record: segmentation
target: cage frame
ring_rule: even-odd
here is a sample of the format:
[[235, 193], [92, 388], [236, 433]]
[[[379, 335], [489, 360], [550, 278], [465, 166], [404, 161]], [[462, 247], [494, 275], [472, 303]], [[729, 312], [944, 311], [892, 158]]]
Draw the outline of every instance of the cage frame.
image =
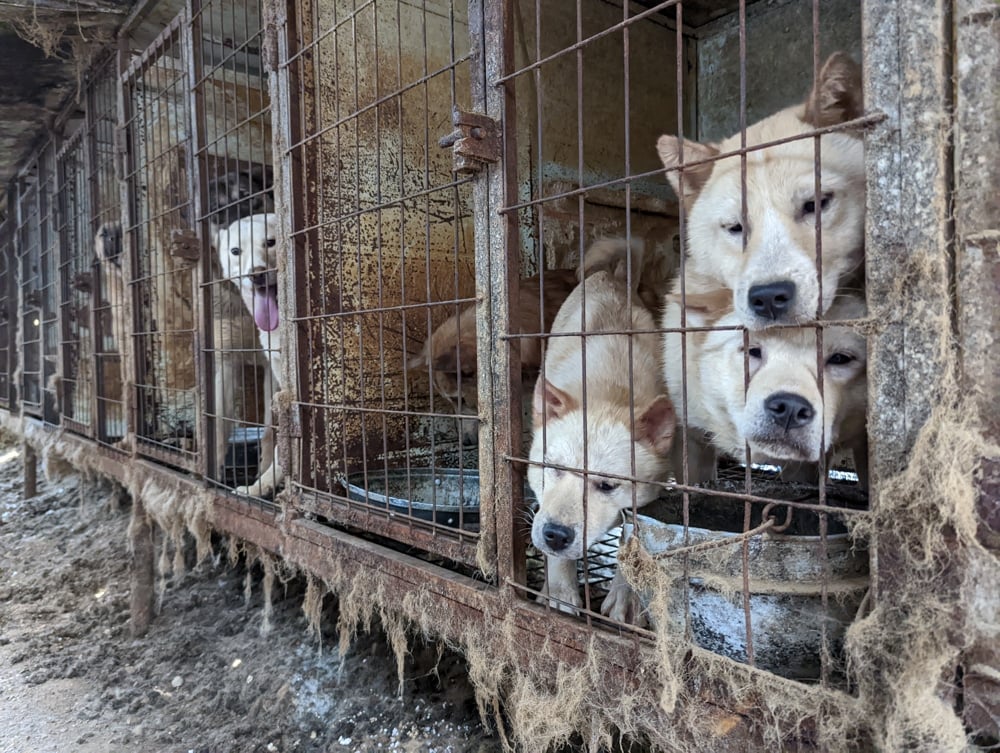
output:
[[[869, 410], [874, 500], [880, 485], [905, 466], [920, 431], [933, 411], [937, 397], [934, 388], [956, 354], [935, 329], [931, 310], [956, 308], [951, 266], [957, 255], [960, 266], [975, 262], [975, 249], [996, 249], [996, 239], [981, 226], [996, 218], [969, 219], [973, 196], [956, 194], [952, 145], [943, 135], [954, 118], [955, 95], [948, 66], [941, 64], [966, 37], [941, 39], [936, 32], [957, 22], [951, 3], [921, 4], [914, 0], [890, 0], [890, 7], [863, 6], [866, 108], [877, 116], [866, 131], [868, 294], [871, 301], [891, 294], [904, 256], [916, 247], [933, 258], [932, 272], [914, 279], [912, 295], [933, 303], [870, 333], [870, 372], [880, 374], [869, 386], [869, 406], [904, 405], [904, 415]], [[550, 638], [554, 653], [540, 660], [553, 674], [558, 661], [581, 667], [596, 654], [606, 676], [618, 683], [650, 656], [640, 641], [569, 620], [524, 600], [515, 585], [523, 576], [523, 541], [513, 522], [522, 503], [510, 463], [521, 416], [501, 399], [516, 392], [517, 356], [498, 346], [510, 332], [510, 312], [517, 307], [517, 270], [512, 219], [498, 220], [489, 209], [498, 196], [511, 195], [510, 176], [490, 165], [474, 179], [477, 296], [484, 315], [477, 317], [479, 358], [492, 367], [479, 370], [479, 394], [490, 398], [480, 469], [483, 490], [492, 497], [493, 517], [483, 522], [488, 559], [497, 565], [494, 584], [478, 580], [307, 518], [293, 500], [288, 516], [221, 492], [213, 495], [213, 526], [285, 559], [332, 584], [342, 577], [340, 562], [352, 561], [365, 568], [389, 600], [400, 603], [417, 589], [440, 608], [440, 635], [458, 642], [467, 628], [480, 629], [502, 615], [520, 647], [516, 662], [525, 666], [536, 660], [531, 647]], [[265, 24], [271, 67], [272, 106], [286, 117], [274, 121], [275, 186], [289, 197], [303, 166], [295, 163], [287, 121], [296, 113], [290, 73], [274, 63], [293, 55], [294, 5], [280, 0], [265, 1]], [[475, 78], [476, 100], [487, 116], [502, 120], [511, 95], [493, 84], [500, 71], [509, 70], [512, 0], [483, 4], [468, 19], [485, 75]], [[889, 607], [899, 606], [892, 563], [898, 541], [881, 531], [873, 544], [875, 600]], [[759, 717], [721, 689], [705, 686], [699, 691], [710, 705], [729, 714], [748, 746], [755, 739]], [[131, 473], [169, 480], [191, 495], [203, 491], [202, 481], [134, 453]], [[295, 410], [278, 413], [283, 461], [290, 474], [300, 461], [293, 452], [302, 427]], [[964, 309], [956, 327], [962, 342], [970, 342], [982, 317]], [[294, 301], [297, 254], [285, 259], [284, 301]], [[686, 664], [695, 677], [718, 658], [693, 648]], [[917, 73], [924, 92], [919, 99], [900, 98], [906, 76]], [[39, 201], [37, 184], [8, 195], [20, 217], [25, 196]], [[738, 666], [733, 670], [757, 690], [765, 690], [766, 679]], [[103, 473], [125, 482], [124, 464], [98, 461]], [[295, 355], [284, 359], [288, 386], [299, 385]], [[279, 211], [279, 233], [293, 238], [292, 213]], [[66, 437], [69, 445], [93, 453], [95, 444], [83, 437]], [[38, 412], [11, 404], [30, 423], [43, 423]], [[1000, 487], [983, 486], [983, 499], [996, 505]], [[811, 720], [805, 721], [798, 743], [808, 750]], [[974, 368], [987, 357], [974, 351], [963, 366]], [[504, 130], [504, 148], [515, 149], [513, 128]], [[117, 67], [125, 72], [129, 53], [123, 42]], [[1000, 290], [987, 287], [980, 295], [995, 303]], [[19, 292], [18, 321], [22, 326], [27, 309]], [[126, 264], [133, 263], [128, 233], [124, 238]], [[960, 214], [954, 222], [949, 211], [957, 196]], [[130, 434], [135, 427], [134, 406], [127, 411]], [[129, 121], [119, 88], [121, 123]], [[914, 71], [904, 66], [903, 59], [920, 61]], [[295, 353], [295, 338], [286, 337], [290, 355]], [[917, 206], [930, 208], [924, 213], [904, 211]]]

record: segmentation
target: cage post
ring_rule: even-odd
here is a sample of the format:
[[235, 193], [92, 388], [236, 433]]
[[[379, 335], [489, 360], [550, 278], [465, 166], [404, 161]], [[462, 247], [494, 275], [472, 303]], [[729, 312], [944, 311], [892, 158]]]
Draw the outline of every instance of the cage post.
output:
[[131, 555], [130, 614], [130, 630], [133, 637], [140, 637], [146, 633], [152, 618], [154, 601], [154, 550], [153, 531], [140, 494], [133, 498], [132, 514], [129, 533]]
[[[995, 3], [985, 0], [958, 0], [955, 5], [954, 30], [957, 85], [955, 100], [955, 252], [958, 338], [961, 361], [962, 392], [976, 397], [976, 409], [988, 440], [1000, 445], [1000, 370], [996, 367], [1000, 360], [1000, 200], [995, 189], [1000, 182], [1000, 136], [993, 116], [1000, 104], [994, 83], [1000, 75], [1000, 14]], [[994, 575], [980, 578], [969, 595], [987, 623], [1000, 623], [1000, 606], [995, 595], [1000, 568], [1000, 455], [980, 459], [976, 508], [979, 524], [978, 539], [984, 549], [970, 553], [977, 571]], [[963, 720], [972, 733], [996, 740], [1000, 737], [1000, 682], [994, 670], [1000, 665], [1000, 647], [995, 639], [981, 630], [962, 655]]]
[[37, 460], [34, 448], [29, 444], [26, 441], [23, 446], [24, 482], [23, 487], [24, 495], [24, 499], [29, 499], [37, 496]]
[[[480, 456], [481, 492], [484, 506], [493, 513], [494, 531], [482, 531], [486, 541], [497, 564], [499, 580], [522, 584], [526, 581], [526, 547], [519, 523], [523, 518], [523, 482], [508, 458], [520, 455], [522, 412], [520, 397], [520, 343], [516, 340], [500, 340], [511, 332], [512, 317], [518, 306], [519, 260], [517, 218], [515, 213], [498, 214], [496, 209], [504, 204], [506, 196], [517, 196], [516, 171], [488, 165], [482, 177], [475, 182], [477, 293], [487, 313], [477, 317], [479, 362], [490, 366], [479, 370], [481, 400], [491, 407], [486, 431], [481, 433]], [[503, 152], [508, 158], [517, 159], [515, 125], [504, 118], [514, 114], [514, 84], [497, 87], [489, 84], [513, 68], [512, 2], [474, 4], [470, 2], [470, 27], [475, 53], [483, 68], [474, 67], [473, 93], [486, 115], [503, 123]]]

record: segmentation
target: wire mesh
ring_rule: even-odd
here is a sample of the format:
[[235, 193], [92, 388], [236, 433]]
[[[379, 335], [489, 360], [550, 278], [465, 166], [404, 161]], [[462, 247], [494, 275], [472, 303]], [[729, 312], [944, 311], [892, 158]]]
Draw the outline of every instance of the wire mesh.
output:
[[84, 125], [64, 143], [57, 158], [58, 174], [57, 194], [60, 255], [59, 265], [61, 324], [61, 365], [58, 389], [59, 406], [62, 425], [87, 436], [92, 432], [94, 400], [94, 335], [91, 303], [94, 284], [92, 271], [93, 257], [90, 248], [90, 206], [85, 158]]
[[87, 192], [90, 210], [86, 233], [83, 237], [92, 268], [95, 342], [96, 425], [95, 437], [100, 444], [110, 448], [122, 449], [121, 443], [127, 433], [124, 385], [124, 357], [127, 333], [126, 297], [128, 290], [121, 218], [121, 200], [116, 169], [117, 152], [115, 135], [118, 121], [118, 79], [115, 58], [98, 67], [92, 78], [87, 93], [86, 147], [88, 151]]
[[291, 138], [286, 161], [292, 166], [290, 205], [294, 264], [290, 268], [299, 296], [294, 308], [299, 386], [296, 484], [309, 511], [464, 561], [472, 561], [479, 528], [476, 407], [465, 388], [475, 386], [475, 313], [459, 320], [451, 353], [453, 384], [435, 388], [435, 368], [424, 349], [438, 326], [475, 304], [471, 178], [453, 172], [452, 152], [438, 147], [438, 140], [453, 130], [453, 110], [469, 110], [473, 69], [470, 54], [469, 16], [480, 7], [456, 0], [421, 3], [377, 2], [329, 2], [305, 8], [289, 3], [288, 59], [282, 62], [291, 83]]
[[17, 302], [17, 289], [16, 285], [17, 273], [15, 240], [16, 230], [16, 220], [9, 216], [0, 223], [0, 406], [11, 411], [15, 406], [16, 395], [12, 387], [12, 377], [18, 355], [15, 345], [15, 337]]
[[[864, 594], [869, 562], [862, 542], [848, 555], [845, 520], [867, 505], [850, 467], [827, 476], [839, 442], [864, 435], [864, 341], [852, 324], [866, 315], [856, 282], [862, 224], [844, 230], [845, 213], [825, 213], [831, 192], [844, 186], [843, 167], [822, 161], [831, 131], [856, 136], [866, 121], [855, 111], [836, 119], [755, 131], [755, 121], [807, 95], [787, 84], [762, 96], [775, 107], [756, 103], [769, 10], [749, 10], [743, 1], [711, 12], [705, 3], [675, 1], [619, 7], [583, 0], [556, 6], [538, 1], [513, 5], [512, 63], [496, 77], [517, 104], [505, 121], [518, 129], [518, 149], [507, 152], [505, 169], [516, 174], [501, 211], [517, 219], [518, 235], [507, 240], [524, 277], [510, 322], [499, 338], [518, 360], [545, 343], [540, 375], [514, 386], [535, 392], [534, 427], [523, 451], [514, 443], [505, 460], [525, 472], [539, 503], [529, 537], [549, 567], [547, 582], [536, 579], [537, 565], [511, 584], [541, 602], [589, 620], [635, 630], [630, 610], [649, 607], [643, 595], [629, 594], [630, 604], [585, 573], [600, 571], [611, 546], [607, 534], [623, 511], [629, 519], [625, 530], [654, 553], [673, 585], [669, 620], [693, 642], [733, 658], [799, 679], [844, 683], [839, 643]], [[814, 274], [822, 291], [808, 312], [763, 324], [739, 315], [754, 305], [752, 295], [726, 276], [727, 268], [755, 275], [747, 259], [760, 254], [757, 234], [767, 232], [763, 191], [787, 192], [795, 210], [786, 246], [804, 249], [805, 262], [777, 255], [759, 283], [781, 283], [784, 275]], [[577, 267], [583, 258], [585, 280], [554, 319], [518, 320], [526, 297], [545, 300], [548, 271]], [[757, 439], [750, 418], [781, 409], [790, 436], [793, 422], [817, 428], [808, 452]], [[811, 62], [814, 81], [822, 80], [821, 33], [830, 30], [816, 3], [792, 10], [806, 41], [786, 51]], [[734, 264], [722, 258], [727, 238], [713, 236], [696, 201], [714, 173], [712, 201], [733, 215], [722, 224], [738, 247]], [[760, 167], [798, 148], [809, 150], [793, 186], [770, 187]], [[667, 384], [678, 422], [671, 446], [662, 422]], [[854, 257], [855, 269], [824, 258], [827, 247]], [[700, 245], [712, 247], [719, 270], [706, 270]], [[775, 536], [786, 509], [795, 535]], [[855, 441], [856, 466], [864, 470], [866, 446]], [[718, 547], [722, 553], [711, 559], [700, 552]], [[711, 24], [698, 30], [688, 18]]]
[[206, 320], [203, 355], [205, 373], [213, 376], [206, 402], [207, 433], [214, 439], [208, 450], [207, 469], [210, 478], [254, 497], [273, 496], [280, 479], [280, 465], [275, 449], [275, 422], [272, 415], [272, 397], [281, 384], [277, 280], [277, 223], [275, 219], [269, 93], [261, 56], [263, 33], [261, 4], [219, 0], [194, 3], [190, 30], [196, 45], [194, 56], [197, 152], [201, 194], [199, 198], [201, 226], [209, 248], [203, 270]]
[[42, 289], [41, 256], [38, 190], [37, 182], [31, 185], [20, 184], [17, 199], [18, 245], [18, 257], [20, 297], [19, 314], [20, 321], [22, 360], [19, 389], [21, 406], [25, 414], [40, 416], [42, 408], [42, 338], [41, 321]]
[[122, 74], [124, 118], [127, 152], [125, 176], [128, 187], [129, 203], [125, 230], [131, 251], [131, 280], [133, 308], [132, 352], [135, 363], [135, 430], [140, 454], [193, 469], [197, 460], [197, 355], [195, 322], [196, 302], [194, 262], [199, 256], [193, 232], [194, 218], [191, 206], [191, 144], [190, 81], [183, 14], [173, 21], [143, 55], [136, 58]]

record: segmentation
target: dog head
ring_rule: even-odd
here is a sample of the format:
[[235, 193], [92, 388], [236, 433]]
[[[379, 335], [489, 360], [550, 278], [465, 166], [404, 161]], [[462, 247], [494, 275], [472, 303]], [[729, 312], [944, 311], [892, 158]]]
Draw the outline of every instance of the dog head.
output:
[[98, 229], [94, 241], [95, 255], [100, 262], [108, 261], [116, 267], [121, 269], [122, 239], [122, 231], [121, 224], [115, 220], [103, 223]]
[[212, 223], [219, 228], [225, 228], [242, 218], [257, 214], [273, 212], [274, 208], [272, 169], [267, 166], [259, 165], [249, 169], [234, 170], [213, 179], [208, 183], [207, 213]]
[[[712, 159], [741, 148], [740, 134], [716, 144], [703, 144], [663, 135], [656, 145], [671, 184], [688, 211], [687, 272], [732, 290], [734, 307], [740, 321], [750, 329], [811, 320], [828, 311], [840, 282], [849, 277], [863, 262], [865, 183], [863, 141], [855, 133], [837, 132], [821, 136], [820, 181], [817, 191], [814, 138], [803, 138], [746, 153], [746, 204], [744, 213], [740, 156]], [[836, 53], [827, 60], [806, 102], [778, 113], [746, 129], [747, 147], [799, 135], [861, 116], [863, 108], [860, 69], [846, 54]], [[817, 223], [822, 237], [822, 275], [817, 275]], [[700, 163], [678, 169], [683, 164]]]
[[277, 255], [276, 241], [277, 219], [275, 214], [258, 214], [235, 221], [219, 232], [216, 245], [223, 276], [236, 285], [247, 308], [251, 313], [258, 328], [267, 333], [277, 329], [279, 322], [279, 311], [277, 301]]
[[[534, 392], [534, 436], [527, 479], [538, 500], [531, 536], [535, 547], [548, 556], [577, 559], [620, 520], [621, 510], [632, 508], [634, 491], [636, 505], [644, 505], [656, 497], [660, 487], [651, 482], [665, 478], [676, 420], [673, 405], [666, 395], [659, 396], [647, 406], [636, 406], [634, 432], [627, 405], [587, 405], [586, 418], [578, 400], [540, 377]], [[542, 467], [539, 463], [591, 470], [586, 476], [579, 471], [552, 467]], [[635, 477], [638, 484], [620, 477]]]
[[[817, 334], [814, 328], [793, 329], [779, 328], [744, 334], [743, 329], [715, 330], [704, 334], [691, 362], [697, 371], [688, 377], [699, 380], [706, 426], [698, 427], [709, 431], [720, 450], [741, 458], [747, 443], [756, 459], [818, 463], [822, 454], [862, 433], [865, 427], [866, 381], [866, 338], [846, 326], [828, 326], [822, 330], [822, 390], [817, 371]], [[739, 327], [741, 318], [730, 310], [720, 317], [704, 312], [688, 302], [687, 326]], [[838, 297], [827, 314], [830, 320], [849, 320], [864, 316], [865, 307], [862, 298], [850, 295]]]
[[477, 364], [476, 309], [474, 304], [448, 319], [433, 331], [419, 352], [407, 361], [407, 370], [424, 372], [430, 367], [435, 394], [444, 397], [461, 409], [474, 413], [477, 405]]

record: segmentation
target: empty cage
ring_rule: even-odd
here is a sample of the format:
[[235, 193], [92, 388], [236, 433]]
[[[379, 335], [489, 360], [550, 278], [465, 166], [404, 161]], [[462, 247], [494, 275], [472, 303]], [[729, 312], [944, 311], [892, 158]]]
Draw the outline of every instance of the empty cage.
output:
[[178, 16], [143, 54], [133, 59], [121, 74], [126, 156], [125, 180], [129, 199], [124, 226], [126, 265], [133, 306], [131, 356], [134, 360], [137, 449], [141, 454], [194, 470], [197, 462], [198, 423], [197, 412], [196, 290], [195, 262], [201, 257], [191, 204], [191, 176], [192, 154], [188, 36], [182, 33], [186, 16]]
[[37, 181], [30, 185], [23, 179], [18, 185], [17, 198], [17, 226], [18, 312], [22, 356], [17, 387], [23, 412], [33, 415], [39, 415], [42, 408], [42, 346], [41, 313], [43, 280], [41, 266], [40, 216]]

